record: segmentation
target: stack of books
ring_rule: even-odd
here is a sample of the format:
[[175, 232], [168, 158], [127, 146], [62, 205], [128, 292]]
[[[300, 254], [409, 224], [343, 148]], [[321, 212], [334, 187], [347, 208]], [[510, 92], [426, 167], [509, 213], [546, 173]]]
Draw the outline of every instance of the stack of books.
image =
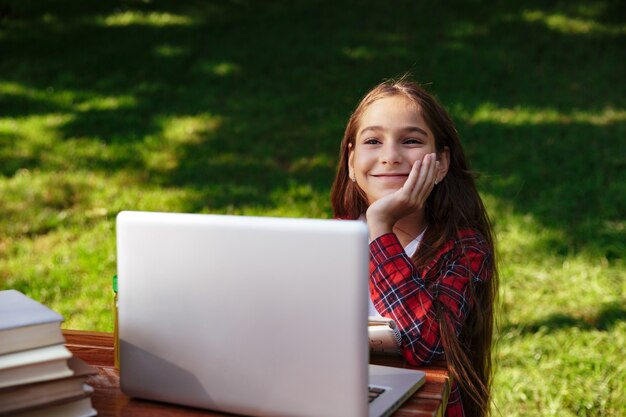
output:
[[33, 417], [53, 417], [57, 416], [70, 417], [88, 417], [98, 415], [91, 405], [91, 394], [94, 389], [85, 383], [86, 377], [98, 373], [95, 369], [73, 355], [64, 345], [65, 340], [60, 326], [63, 317], [40, 303], [15, 290], [0, 291], [0, 416]]

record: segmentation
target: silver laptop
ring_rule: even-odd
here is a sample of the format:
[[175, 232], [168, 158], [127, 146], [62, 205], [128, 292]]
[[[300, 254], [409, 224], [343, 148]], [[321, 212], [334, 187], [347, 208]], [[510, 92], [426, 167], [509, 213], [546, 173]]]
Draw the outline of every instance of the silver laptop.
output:
[[[359, 221], [320, 220], [174, 213], [122, 212], [117, 216], [117, 247], [119, 299], [120, 381], [122, 391], [129, 396], [239, 414], [259, 416], [387, 416], [424, 383], [425, 374], [418, 371], [369, 365], [367, 330], [368, 270], [368, 237], [366, 224]], [[368, 385], [383, 390], [378, 398], [369, 403]]]

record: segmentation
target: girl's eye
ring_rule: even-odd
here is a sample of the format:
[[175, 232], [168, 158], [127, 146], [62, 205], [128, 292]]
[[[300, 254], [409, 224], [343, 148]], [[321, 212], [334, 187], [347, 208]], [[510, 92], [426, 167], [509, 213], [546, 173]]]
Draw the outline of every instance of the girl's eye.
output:
[[423, 142], [420, 139], [416, 138], [408, 138], [403, 142], [406, 144], [420, 144]]
[[368, 138], [362, 143], [372, 145], [378, 144], [381, 142], [378, 139], [374, 138]]

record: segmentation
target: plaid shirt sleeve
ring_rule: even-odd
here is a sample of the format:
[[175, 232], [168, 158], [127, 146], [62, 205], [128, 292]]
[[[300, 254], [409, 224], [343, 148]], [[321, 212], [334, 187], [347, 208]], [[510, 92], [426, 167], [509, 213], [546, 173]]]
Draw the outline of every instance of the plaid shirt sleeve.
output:
[[402, 353], [410, 364], [417, 365], [424, 364], [443, 357], [443, 348], [435, 312], [437, 308], [442, 308], [451, 320], [457, 335], [460, 334], [462, 326], [469, 311], [473, 300], [468, 299], [468, 280], [481, 281], [486, 280], [490, 271], [491, 254], [485, 242], [472, 230], [462, 230], [458, 239], [447, 242], [430, 264], [422, 271], [418, 272], [395, 235], [391, 233], [379, 237], [370, 244], [370, 293], [375, 307], [381, 315], [394, 319], [398, 325], [402, 336]]

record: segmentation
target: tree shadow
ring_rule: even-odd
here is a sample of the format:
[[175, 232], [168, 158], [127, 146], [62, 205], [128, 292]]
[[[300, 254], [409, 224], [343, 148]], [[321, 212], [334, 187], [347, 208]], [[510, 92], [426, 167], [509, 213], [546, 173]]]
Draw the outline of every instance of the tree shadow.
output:
[[[16, 142], [37, 134], [18, 131], [17, 139], [0, 130], [0, 174], [9, 178], [22, 168], [45, 170], [89, 169], [101, 172], [126, 171], [142, 182], [166, 188], [195, 190], [188, 206], [195, 210], [223, 210], [230, 206], [276, 206], [270, 194], [293, 183], [310, 185], [316, 193], [329, 193], [343, 129], [351, 110], [367, 89], [383, 79], [410, 71], [451, 109], [475, 169], [484, 174], [480, 190], [513, 207], [516, 213], [531, 214], [541, 225], [563, 231], [565, 242], [546, 242], [545, 250], [559, 255], [590, 248], [611, 260], [623, 258], [624, 237], [605, 225], [622, 222], [626, 208], [624, 148], [626, 93], [621, 74], [626, 73], [623, 22], [623, 1], [594, 1], [595, 8], [581, 1], [556, 6], [533, 0], [519, 5], [508, 2], [454, 2], [448, 5], [411, 2], [396, 8], [381, 3], [296, 1], [288, 7], [272, 2], [145, 2], [125, 1], [91, 4], [78, 1], [27, 3], [7, 0], [0, 9], [0, 48], [7, 53], [0, 63], [0, 82], [12, 86], [9, 94], [0, 94], [0, 115], [18, 120], [59, 113], [72, 115], [54, 129], [58, 139], [29, 151], [17, 150]], [[223, 121], [217, 127], [199, 133], [195, 141], [168, 142], [161, 121], [207, 113]], [[63, 143], [94, 142], [111, 153], [67, 160], [67, 168], [46, 160], [42, 154], [61, 151]], [[140, 149], [166, 150], [173, 163], [165, 167], [148, 161]], [[480, 108], [486, 105], [509, 112], [500, 119], [480, 119]], [[554, 113], [553, 119], [535, 121], [545, 111]], [[508, 119], [526, 111], [532, 114], [516, 122]]]
[[522, 335], [534, 334], [543, 331], [551, 332], [571, 328], [576, 328], [587, 331], [593, 330], [604, 331], [611, 331], [618, 323], [626, 321], [626, 310], [622, 304], [616, 302], [603, 305], [593, 317], [575, 317], [571, 315], [556, 313], [534, 322], [519, 324], [510, 324], [503, 327], [502, 334], [515, 330], [520, 331]]

